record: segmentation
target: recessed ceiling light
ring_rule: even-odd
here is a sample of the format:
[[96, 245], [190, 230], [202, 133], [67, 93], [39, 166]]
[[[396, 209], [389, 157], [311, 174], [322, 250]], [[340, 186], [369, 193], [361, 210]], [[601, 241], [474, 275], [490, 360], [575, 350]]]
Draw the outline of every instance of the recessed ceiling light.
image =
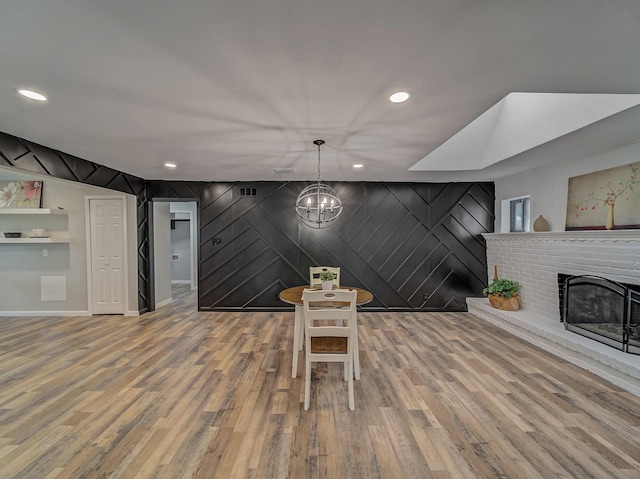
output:
[[167, 168], [173, 169], [177, 167], [177, 165], [175, 163], [167, 162], [163, 165]]
[[353, 168], [363, 168], [364, 165], [362, 164], [353, 164]]
[[47, 97], [42, 94], [38, 92], [26, 89], [19, 89], [18, 92], [19, 93], [24, 96], [31, 99], [38, 101], [46, 101]]
[[400, 103], [404, 102], [409, 99], [411, 95], [410, 92], [406, 91], [400, 91], [393, 93], [389, 98], [390, 101], [394, 103]]

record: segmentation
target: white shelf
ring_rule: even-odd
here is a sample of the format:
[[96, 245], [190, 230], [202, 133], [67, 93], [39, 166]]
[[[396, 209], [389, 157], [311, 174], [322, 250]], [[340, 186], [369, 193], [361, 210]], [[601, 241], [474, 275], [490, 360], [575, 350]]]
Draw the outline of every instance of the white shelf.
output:
[[[0, 244], [42, 244], [65, 243], [69, 243], [70, 241], [68, 237], [63, 235], [66, 233], [62, 231], [62, 236], [53, 235], [55, 237], [28, 237], [28, 233], [22, 232], [23, 236], [19, 238], [5, 238], [2, 232], [0, 232]], [[0, 215], [21, 215], [25, 216], [32, 215], [46, 215], [67, 216], [69, 211], [63, 209], [41, 208], [0, 208]]]
[[47, 244], [56, 243], [68, 243], [70, 242], [69, 238], [23, 238], [8, 238], [0, 237], [0, 244], [7, 244], [11, 243], [14, 244], [18, 243], [27, 244], [38, 244], [49, 243]]
[[68, 214], [67, 210], [46, 208], [0, 208], [0, 215], [66, 215]]

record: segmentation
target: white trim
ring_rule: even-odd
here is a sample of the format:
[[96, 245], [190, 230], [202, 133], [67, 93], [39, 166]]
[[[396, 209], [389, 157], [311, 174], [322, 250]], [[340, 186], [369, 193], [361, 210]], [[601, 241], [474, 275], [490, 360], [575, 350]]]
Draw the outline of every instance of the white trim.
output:
[[187, 284], [191, 285], [191, 280], [171, 280], [171, 284]]
[[190, 211], [190, 250], [191, 272], [191, 290], [197, 290], [198, 282], [198, 226], [199, 228], [198, 214], [199, 214], [197, 201], [193, 201], [189, 203], [193, 206], [193, 211]]
[[36, 316], [91, 316], [91, 313], [88, 311], [54, 311], [48, 310], [46, 311], [0, 311], [0, 317], [8, 317], [15, 316], [19, 317]]
[[122, 203], [122, 218], [123, 264], [127, 266], [123, 270], [123, 315], [129, 310], [129, 287], [128, 283], [129, 269], [128, 253], [127, 208], [127, 196], [123, 194], [121, 195], [85, 195], [85, 217], [86, 239], [87, 265], [88, 305], [88, 309], [91, 315], [93, 315], [93, 305], [92, 296], [93, 290], [92, 285], [91, 234], [90, 235], [91, 227], [90, 200], [120, 200]]
[[91, 233], [90, 235], [91, 228], [90, 223], [91, 219], [90, 210], [90, 205], [89, 201], [93, 196], [85, 196], [85, 215], [84, 219], [85, 227], [85, 241], [86, 263], [87, 285], [87, 305], [89, 314], [93, 316], [92, 293], [92, 274], [91, 267], [92, 269], [91, 252]]

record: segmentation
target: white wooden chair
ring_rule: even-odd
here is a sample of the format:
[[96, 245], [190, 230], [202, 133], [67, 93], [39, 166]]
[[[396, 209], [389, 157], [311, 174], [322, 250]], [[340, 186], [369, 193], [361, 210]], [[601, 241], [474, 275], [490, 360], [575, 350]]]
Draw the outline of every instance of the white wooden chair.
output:
[[310, 279], [309, 283], [311, 287], [317, 286], [321, 286], [321, 281], [319, 278], [320, 273], [324, 271], [328, 271], [334, 274], [334, 278], [333, 283], [336, 289], [340, 287], [340, 267], [318, 266], [316, 267], [309, 267], [309, 273]]
[[318, 362], [342, 362], [344, 366], [344, 378], [348, 383], [349, 410], [354, 410], [354, 388], [353, 384], [355, 347], [357, 349], [357, 325], [356, 304], [357, 292], [345, 290], [322, 291], [314, 290], [304, 290], [303, 295], [303, 313], [305, 332], [305, 390], [304, 409], [308, 411], [310, 400], [311, 370], [311, 363]]
[[[294, 333], [294, 346], [292, 366], [292, 378], [297, 378], [297, 367], [298, 351], [303, 349], [304, 341], [304, 334], [303, 315], [302, 306], [296, 306], [295, 312]], [[309, 267], [309, 283], [311, 287], [320, 287], [322, 282], [319, 277], [320, 273], [324, 271], [329, 271], [333, 273], [334, 277], [333, 283], [335, 288], [339, 288], [340, 282], [340, 267], [330, 267], [318, 266], [318, 267]], [[359, 378], [359, 370], [358, 372], [358, 380]]]

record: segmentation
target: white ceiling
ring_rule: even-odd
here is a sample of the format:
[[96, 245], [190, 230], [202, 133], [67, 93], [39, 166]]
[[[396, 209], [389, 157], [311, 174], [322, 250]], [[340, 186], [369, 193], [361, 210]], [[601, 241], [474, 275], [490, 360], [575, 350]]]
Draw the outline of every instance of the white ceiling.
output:
[[[53, 2], [3, 0], [0, 12], [0, 130], [147, 179], [178, 179], [214, 181], [316, 179], [318, 154], [312, 140], [322, 138], [322, 179], [352, 181], [457, 181], [498, 179], [551, 161], [567, 161], [623, 144], [640, 141], [640, 107], [635, 106], [481, 169], [482, 153], [473, 169], [451, 157], [451, 170], [419, 171], [410, 168], [512, 92], [640, 94], [640, 2], [636, 0], [550, 0], [524, 1], [490, 0], [217, 0], [60, 0]], [[16, 89], [25, 87], [43, 92], [51, 99], [42, 105], [17, 96]], [[405, 104], [391, 104], [387, 96], [397, 89], [409, 89], [414, 96]], [[294, 168], [293, 175], [275, 175], [272, 168]], [[162, 166], [167, 160], [179, 164], [173, 172]], [[352, 163], [364, 163], [364, 169], [353, 170]], [[509, 139], [520, 130], [511, 126]]]

